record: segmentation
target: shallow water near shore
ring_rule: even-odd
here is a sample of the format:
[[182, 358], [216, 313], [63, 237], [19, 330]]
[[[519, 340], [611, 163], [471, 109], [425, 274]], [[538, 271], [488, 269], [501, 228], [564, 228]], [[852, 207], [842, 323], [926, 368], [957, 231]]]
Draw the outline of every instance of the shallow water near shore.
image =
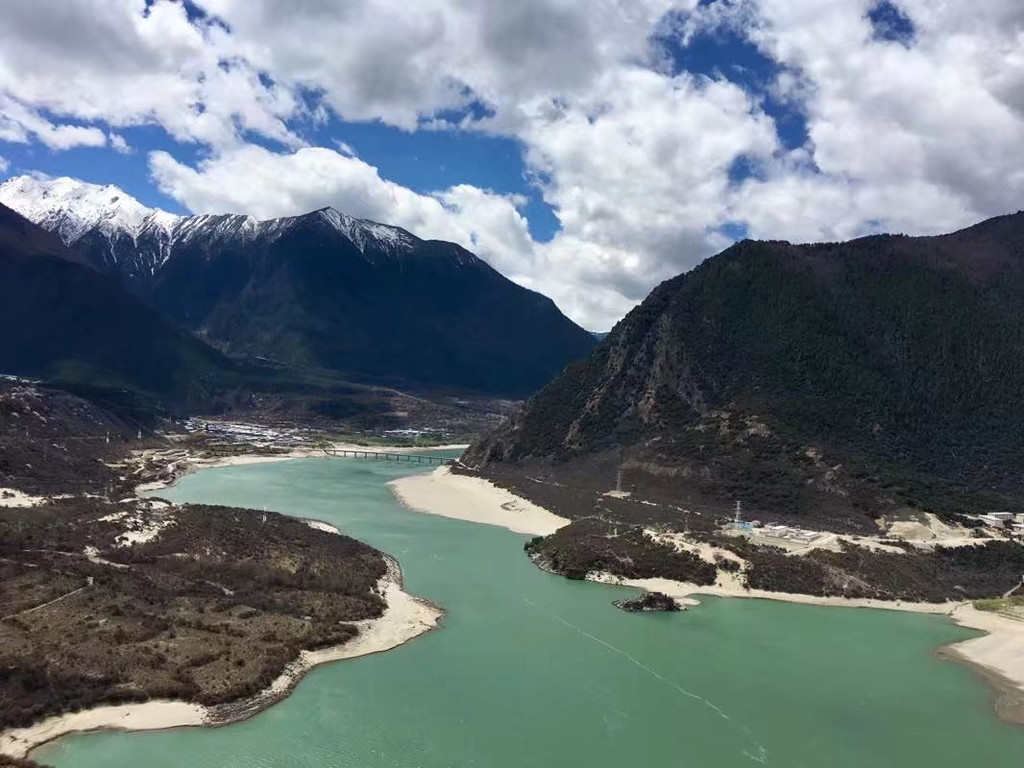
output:
[[1024, 764], [1024, 728], [999, 722], [992, 711], [992, 693], [970, 669], [934, 658], [937, 646], [976, 635], [937, 616], [710, 598], [689, 612], [638, 616], [614, 609], [612, 600], [632, 594], [631, 590], [563, 579], [536, 570], [521, 550], [526, 538], [501, 529], [412, 512], [395, 502], [385, 482], [425, 467], [338, 459], [306, 459], [279, 463], [204, 470], [155, 495], [174, 500], [261, 508], [322, 520], [399, 558], [408, 592], [440, 603], [447, 612], [441, 628], [390, 652], [316, 668], [288, 699], [246, 722], [215, 729], [183, 729], [151, 733], [91, 733], [66, 738], [37, 750], [32, 757], [60, 768], [409, 768], [667, 765], [718, 768], [764, 764], [793, 768], [906, 766], [1016, 768]]

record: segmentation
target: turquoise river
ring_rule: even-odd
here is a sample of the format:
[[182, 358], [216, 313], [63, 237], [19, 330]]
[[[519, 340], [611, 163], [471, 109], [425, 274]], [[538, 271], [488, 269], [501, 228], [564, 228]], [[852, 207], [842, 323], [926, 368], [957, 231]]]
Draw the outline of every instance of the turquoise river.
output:
[[159, 494], [171, 499], [267, 509], [324, 520], [400, 559], [409, 591], [439, 603], [448, 611], [441, 628], [392, 651], [316, 668], [287, 700], [245, 722], [217, 729], [183, 729], [145, 733], [101, 732], [68, 737], [35, 751], [34, 758], [59, 768], [334, 768], [684, 767], [886, 768], [1020, 768], [1024, 763], [1024, 728], [1001, 723], [992, 712], [990, 691], [970, 669], [934, 658], [937, 646], [974, 635], [940, 617], [858, 609], [825, 608], [751, 600], [707, 598], [700, 607], [678, 614], [628, 615], [610, 604], [629, 590], [566, 580], [538, 571], [521, 552], [525, 538], [501, 529], [411, 512], [396, 504], [385, 482], [418, 469], [405, 465], [324, 458], [206, 470]]

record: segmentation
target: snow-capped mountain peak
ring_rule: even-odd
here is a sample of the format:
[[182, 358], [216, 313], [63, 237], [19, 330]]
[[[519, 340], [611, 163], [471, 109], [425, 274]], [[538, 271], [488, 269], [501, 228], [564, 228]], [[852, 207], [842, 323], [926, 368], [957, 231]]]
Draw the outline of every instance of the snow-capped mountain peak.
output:
[[[135, 241], [143, 235], [155, 235], [164, 255], [157, 261], [162, 262], [174, 242], [191, 240], [198, 236], [219, 239], [233, 237], [274, 240], [301, 216], [263, 220], [241, 215], [203, 215], [181, 216], [146, 206], [116, 186], [92, 184], [68, 177], [52, 178], [39, 175], [23, 175], [0, 182], [0, 202], [62, 238], [69, 246], [91, 231], [98, 231], [109, 240], [124, 235]], [[353, 217], [328, 207], [314, 212], [364, 253], [370, 248], [380, 248], [393, 255], [411, 250], [418, 239], [403, 229]]]
[[66, 244], [72, 244], [89, 231], [98, 230], [109, 237], [116, 233], [124, 233], [135, 239], [142, 230], [151, 227], [166, 233], [183, 218], [159, 209], [149, 208], [116, 186], [91, 184], [67, 177], [51, 178], [40, 176], [23, 175], [0, 182], [0, 202], [47, 229], [59, 235]]
[[333, 227], [351, 241], [364, 254], [368, 245], [380, 247], [391, 253], [410, 250], [418, 239], [404, 229], [350, 216], [330, 207], [325, 207], [316, 212]]

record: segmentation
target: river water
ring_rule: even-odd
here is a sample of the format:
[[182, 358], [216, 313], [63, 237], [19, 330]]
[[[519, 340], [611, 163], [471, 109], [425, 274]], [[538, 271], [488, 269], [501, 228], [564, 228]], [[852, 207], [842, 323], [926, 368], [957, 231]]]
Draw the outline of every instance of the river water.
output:
[[990, 691], [969, 669], [935, 659], [936, 646], [974, 635], [936, 616], [709, 598], [698, 607], [679, 614], [628, 615], [610, 604], [630, 590], [562, 579], [537, 570], [521, 552], [525, 538], [500, 529], [406, 511], [394, 501], [385, 482], [418, 469], [406, 465], [334, 459], [309, 460], [204, 470], [159, 495], [175, 500], [260, 508], [323, 520], [399, 558], [408, 591], [436, 601], [448, 611], [442, 627], [395, 650], [315, 669], [288, 699], [248, 721], [219, 729], [183, 729], [152, 733], [93, 733], [66, 738], [38, 750], [33, 757], [60, 768], [460, 768], [665, 766], [723, 768], [765, 765], [799, 768], [1021, 767], [1024, 763], [1024, 728], [1002, 724], [992, 713]]

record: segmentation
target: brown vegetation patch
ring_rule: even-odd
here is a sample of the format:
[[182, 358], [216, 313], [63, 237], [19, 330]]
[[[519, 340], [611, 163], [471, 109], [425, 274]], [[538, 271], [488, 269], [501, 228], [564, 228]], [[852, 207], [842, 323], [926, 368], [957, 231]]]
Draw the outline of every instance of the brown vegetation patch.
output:
[[643, 578], [660, 577], [699, 584], [713, 584], [716, 576], [716, 568], [691, 552], [681, 551], [653, 540], [641, 528], [611, 523], [593, 518], [575, 521], [550, 536], [534, 538], [526, 546], [527, 552], [542, 567], [570, 578], [581, 579], [591, 572], [605, 572], [626, 578]]
[[[117, 505], [81, 498], [54, 502], [29, 511], [0, 509], [0, 727], [24, 726], [50, 715], [99, 705], [167, 697], [214, 705], [253, 695], [273, 681], [302, 650], [341, 644], [359, 632], [352, 622], [381, 616], [386, 604], [376, 589], [387, 568], [381, 553], [351, 538], [314, 529], [303, 522], [282, 515], [221, 507], [188, 506], [167, 510], [143, 501]], [[172, 513], [174, 524], [164, 525], [154, 539], [128, 546], [116, 545], [126, 519], [143, 528]]]

